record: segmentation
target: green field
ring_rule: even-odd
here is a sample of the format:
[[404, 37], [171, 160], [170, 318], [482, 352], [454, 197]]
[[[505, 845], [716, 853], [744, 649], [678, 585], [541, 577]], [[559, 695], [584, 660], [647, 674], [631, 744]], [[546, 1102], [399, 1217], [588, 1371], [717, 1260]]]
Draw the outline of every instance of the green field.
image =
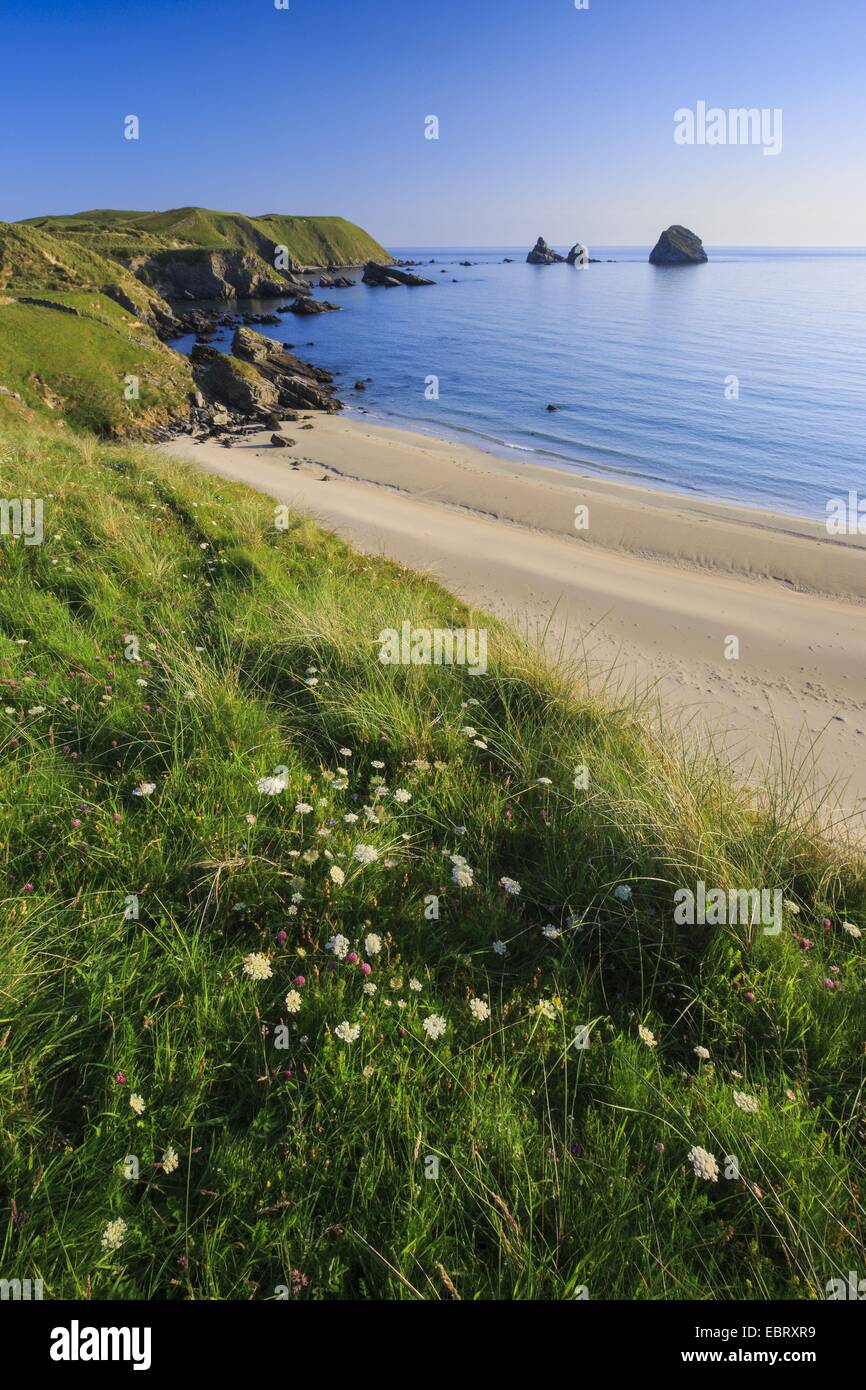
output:
[[[280, 531], [269, 499], [131, 446], [100, 443], [67, 430], [0, 431], [3, 498], [43, 498], [44, 543], [0, 538], [0, 621], [3, 875], [0, 968], [0, 1172], [4, 1277], [43, 1279], [45, 1298], [576, 1299], [815, 1299], [862, 1262], [866, 1067], [866, 874], [862, 857], [827, 841], [786, 793], [755, 806], [716, 759], [686, 753], [638, 704], [599, 696], [422, 576], [360, 554], [296, 517]], [[673, 893], [695, 883], [783, 890], [783, 931], [676, 925]], [[488, 630], [490, 670], [380, 664], [378, 633], [403, 624]]]

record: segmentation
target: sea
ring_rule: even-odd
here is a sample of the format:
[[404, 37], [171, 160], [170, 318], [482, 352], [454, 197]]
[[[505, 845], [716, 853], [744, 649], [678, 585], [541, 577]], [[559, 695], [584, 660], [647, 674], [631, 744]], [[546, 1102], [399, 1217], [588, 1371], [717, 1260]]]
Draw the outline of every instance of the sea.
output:
[[[707, 247], [708, 264], [671, 268], [652, 267], [647, 248], [591, 246], [588, 267], [528, 265], [526, 248], [391, 248], [393, 256], [419, 262], [414, 271], [435, 281], [432, 287], [381, 289], [358, 284], [351, 289], [314, 291], [315, 296], [341, 305], [341, 312], [302, 318], [287, 313], [280, 325], [261, 329], [334, 374], [347, 410], [378, 422], [454, 438], [526, 465], [542, 464], [699, 498], [730, 502], [824, 520], [830, 498], [866, 495], [866, 249]], [[225, 307], [272, 313], [275, 301], [247, 301]], [[227, 350], [232, 335], [224, 332], [215, 344]], [[175, 345], [188, 352], [193, 339], [185, 338]]]

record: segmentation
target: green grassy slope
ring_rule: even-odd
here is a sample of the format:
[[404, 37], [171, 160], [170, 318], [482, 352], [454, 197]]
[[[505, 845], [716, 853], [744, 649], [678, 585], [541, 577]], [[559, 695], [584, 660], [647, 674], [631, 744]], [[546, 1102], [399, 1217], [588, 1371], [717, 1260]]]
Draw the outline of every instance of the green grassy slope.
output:
[[304, 217], [269, 214], [258, 217], [194, 207], [189, 207], [160, 212], [98, 210], [65, 216], [50, 216], [32, 219], [27, 224], [50, 232], [63, 234], [106, 255], [124, 257], [154, 253], [186, 246], [208, 249], [231, 249], [256, 253], [273, 266], [273, 246], [285, 245], [294, 259], [302, 264], [359, 263], [369, 259], [390, 260], [390, 254], [364, 230], [340, 217]]
[[[45, 543], [0, 540], [0, 834], [5, 845], [0, 919], [0, 1181], [5, 1209], [3, 1276], [43, 1278], [46, 1297], [275, 1298], [285, 1286], [304, 1298], [449, 1298], [448, 1280], [463, 1298], [633, 1298], [823, 1298], [826, 1279], [860, 1266], [864, 1229], [865, 943], [841, 924], [866, 927], [865, 867], [774, 803], [759, 815], [718, 766], [688, 757], [650, 732], [639, 710], [589, 698], [496, 625], [417, 574], [361, 556], [298, 518], [279, 531], [269, 500], [141, 450], [9, 431], [0, 436], [0, 465], [6, 497], [43, 497]], [[673, 924], [672, 893], [699, 878], [715, 886], [778, 885], [790, 901], [781, 936]], [[380, 665], [378, 632], [404, 622], [489, 629], [490, 671]], [[697, 1144], [719, 1159], [717, 1183], [694, 1176], [687, 1154]], [[119, 1221], [117, 1250], [102, 1248], [108, 1222]], [[256, 789], [266, 774], [283, 779], [275, 796]], [[344, 934], [358, 961], [326, 944]], [[574, 788], [576, 765], [589, 768], [588, 790]], [[735, 1091], [755, 1097], [755, 1114], [739, 1108]]]
[[153, 291], [122, 266], [95, 251], [86, 244], [68, 236], [58, 236], [25, 224], [0, 223], [0, 293], [8, 295], [28, 294], [51, 297], [78, 292], [91, 292], [113, 297], [147, 319], [158, 313], [170, 313], [169, 308]]
[[[105, 433], [137, 433], [185, 414], [193, 383], [189, 363], [159, 341], [154, 329], [159, 318], [171, 315], [168, 305], [124, 268], [66, 237], [57, 237], [34, 228], [0, 223], [0, 385], [22, 396], [24, 407], [50, 418]], [[41, 299], [56, 307], [20, 302], [23, 297]], [[12, 409], [9, 396], [0, 397], [4, 414]], [[63, 307], [74, 309], [76, 314], [62, 313]], [[138, 378], [137, 390], [129, 378]]]

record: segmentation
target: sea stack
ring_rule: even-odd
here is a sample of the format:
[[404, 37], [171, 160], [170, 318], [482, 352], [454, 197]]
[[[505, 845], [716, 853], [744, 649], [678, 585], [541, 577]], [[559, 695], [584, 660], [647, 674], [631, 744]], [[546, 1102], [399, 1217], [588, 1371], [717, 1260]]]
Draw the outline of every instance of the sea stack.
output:
[[566, 259], [567, 264], [572, 265], [585, 265], [589, 263], [589, 254], [588, 249], [583, 243], [576, 243], [567, 254]]
[[649, 262], [654, 265], [667, 266], [691, 265], [707, 262], [708, 258], [700, 238], [696, 234], [680, 225], [673, 225], [661, 234], [649, 257]]
[[544, 265], [563, 262], [565, 258], [552, 250], [543, 237], [539, 237], [534, 247], [527, 255], [527, 264]]

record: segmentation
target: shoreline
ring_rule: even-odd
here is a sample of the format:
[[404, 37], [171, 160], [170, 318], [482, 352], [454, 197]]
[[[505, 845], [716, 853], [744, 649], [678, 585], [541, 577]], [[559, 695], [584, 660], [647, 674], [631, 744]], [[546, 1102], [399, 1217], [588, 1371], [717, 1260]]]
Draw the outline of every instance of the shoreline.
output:
[[[360, 405], [341, 396], [344, 419], [393, 432], [401, 432], [478, 452], [523, 471], [525, 467], [547, 469], [557, 476], [564, 475], [578, 479], [589, 486], [596, 482], [656, 495], [667, 504], [699, 504], [770, 519], [775, 522], [804, 522], [816, 527], [819, 540], [825, 533], [823, 523], [804, 512], [782, 512], [772, 506], [729, 498], [710, 496], [697, 490], [685, 491], [656, 479], [644, 482], [638, 475], [596, 463], [589, 459], [574, 459], [549, 447], [531, 447], [520, 444], [510, 444], [506, 440], [451, 423], [442, 423], [437, 427], [429, 421]], [[337, 383], [336, 390], [343, 393], [348, 389], [345, 383]], [[344, 373], [348, 381], [352, 373]]]
[[[866, 536], [833, 541], [819, 522], [720, 503], [712, 503], [576, 474], [534, 463], [528, 468], [470, 446], [368, 421], [315, 413], [281, 430], [296, 445], [277, 449], [267, 430], [234, 436], [232, 447], [182, 436], [159, 448], [226, 478], [245, 483], [312, 517], [368, 553], [382, 553], [412, 568], [427, 571], [466, 601], [512, 622], [555, 654], [581, 659], [589, 651], [594, 666], [616, 670], [616, 680], [657, 692], [663, 710], [717, 741], [749, 780], [764, 780], [788, 757], [799, 758], [820, 796], [830, 781], [839, 780], [839, 812], [855, 818], [852, 834], [866, 834], [866, 684], [855, 674], [866, 667]], [[588, 507], [588, 530], [575, 531], [575, 507]], [[725, 642], [732, 634], [739, 639], [739, 658], [726, 659]]]

